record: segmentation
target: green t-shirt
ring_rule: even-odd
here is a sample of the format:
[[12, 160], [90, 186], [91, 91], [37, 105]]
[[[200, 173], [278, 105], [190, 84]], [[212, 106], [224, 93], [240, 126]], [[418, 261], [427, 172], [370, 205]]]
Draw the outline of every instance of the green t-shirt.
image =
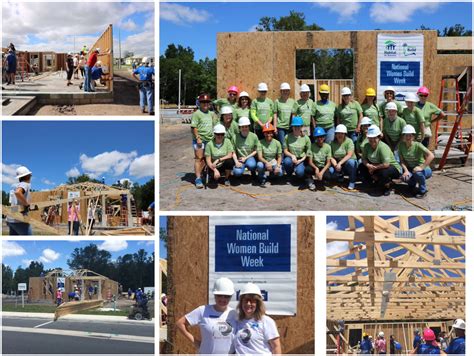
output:
[[383, 126], [383, 131], [384, 135], [387, 135], [394, 143], [398, 142], [401, 136], [403, 128], [407, 125], [406, 124], [405, 120], [397, 116], [396, 120], [390, 121], [388, 117], [384, 119]]
[[[234, 138], [234, 137], [240, 133], [239, 127], [236, 121], [234, 120], [233, 120], [229, 128], [226, 127], [226, 131], [225, 138], [229, 139], [232, 143]], [[223, 122], [220, 123], [225, 126]]]
[[427, 148], [419, 142], [414, 141], [409, 149], [406, 144], [403, 140], [402, 142], [399, 143], [398, 149], [400, 157], [405, 163], [410, 170], [417, 166], [422, 165], [425, 161], [425, 153], [429, 152], [428, 148]]
[[221, 111], [223, 106], [231, 106], [233, 111], [233, 119], [235, 120], [237, 116], [236, 115], [237, 101], [233, 104], [231, 104], [227, 98], [221, 98], [214, 100], [213, 103], [219, 110], [218, 109], [219, 113]]
[[297, 137], [292, 134], [294, 133], [290, 133], [285, 136], [283, 147], [289, 150], [288, 151], [294, 155], [299, 159], [303, 157], [307, 152], [310, 148], [311, 142], [308, 136], [299, 136]]
[[335, 103], [329, 100], [324, 104], [319, 100], [313, 104], [312, 111], [312, 115], [315, 119], [316, 125], [325, 129], [329, 128], [334, 127], [334, 119], [336, 112], [337, 108]]
[[214, 140], [212, 140], [206, 145], [205, 150], [205, 156], [207, 157], [211, 157], [211, 160], [214, 161], [225, 156], [230, 153], [234, 151], [231, 141], [225, 138], [221, 146], [217, 147]]
[[362, 134], [358, 136], [358, 137], [355, 144], [356, 152], [358, 155], [362, 155], [363, 148], [368, 142], [368, 138]]
[[[272, 121], [274, 112], [274, 104], [272, 100], [268, 98], [262, 99], [259, 98], [252, 100], [251, 106], [251, 110], [255, 110], [256, 111], [256, 115], [260, 121], [264, 124], [269, 121]], [[257, 123], [254, 128], [261, 129], [259, 125]]]
[[278, 140], [274, 139], [272, 139], [269, 144], [265, 139], [261, 139], [263, 140], [260, 140], [258, 145], [257, 150], [258, 153], [262, 153], [263, 158], [267, 161], [269, 162], [273, 160], [273, 159], [277, 160], [277, 156], [281, 156], [282, 154], [282, 148], [281, 144]]
[[434, 104], [430, 102], [427, 102], [422, 106], [419, 101], [416, 105], [416, 107], [420, 109], [424, 118], [426, 127], [430, 127], [432, 115], [438, 115], [443, 111]]
[[290, 127], [290, 121], [291, 115], [297, 111], [294, 109], [295, 102], [296, 103], [294, 99], [288, 98], [284, 103], [279, 97], [274, 103], [274, 109], [277, 115], [277, 127], [288, 130]]
[[[213, 112], [209, 111], [205, 113], [199, 109], [193, 113], [191, 121], [191, 128], [197, 128], [198, 134], [202, 140], [208, 142], [212, 140], [214, 135], [213, 134], [213, 126], [216, 121], [216, 117]], [[193, 138], [196, 138], [194, 134], [193, 132]]]
[[248, 107], [244, 109], [239, 107], [238, 106], [235, 110], [236, 114], [236, 119], [237, 123], [239, 118], [240, 119], [242, 117], [246, 117], [250, 119], [250, 109]]
[[347, 137], [346, 137], [344, 141], [340, 144], [335, 140], [331, 142], [331, 146], [332, 156], [333, 157], [338, 161], [342, 159], [349, 151], [352, 151], [352, 155], [351, 158], [354, 159], [356, 158], [353, 140]]
[[379, 127], [380, 127], [380, 118], [382, 114], [381, 113], [379, 105], [375, 104], [371, 104], [373, 105], [367, 103], [367, 104], [361, 104], [363, 115], [371, 119], [373, 124]]
[[337, 109], [337, 115], [339, 120], [339, 124], [344, 124], [349, 132], [355, 131], [356, 130], [360, 114], [362, 111], [362, 106], [355, 100], [344, 106], [340, 104]]
[[420, 109], [416, 107], [415, 106], [412, 112], [408, 108], [404, 108], [402, 113], [402, 117], [405, 121], [407, 125], [408, 124], [412, 125], [415, 129], [416, 133], [416, 137], [420, 137], [420, 124], [423, 123], [424, 125], [424, 118], [422, 113]]
[[321, 169], [322, 168], [326, 165], [328, 158], [332, 157], [331, 147], [328, 143], [323, 143], [323, 146], [321, 147], [315, 142], [313, 143], [312, 143], [309, 152], [308, 150], [308, 155], [312, 161], [317, 167]]
[[234, 147], [236, 153], [238, 158], [247, 156], [253, 152], [257, 150], [258, 143], [259, 141], [257, 135], [251, 132], [248, 133], [247, 137], [243, 137], [240, 133], [235, 135], [233, 143]]
[[393, 166], [401, 173], [401, 167], [397, 161], [396, 161], [393, 153], [389, 146], [385, 142], [380, 141], [374, 151], [369, 143], [364, 146], [362, 158], [372, 164], [382, 164], [387, 163]]
[[[383, 103], [379, 105], [380, 111], [383, 118], [386, 118], [387, 115], [386, 114], [385, 108], [387, 104], [387, 101], [384, 101]], [[402, 114], [403, 107], [402, 107], [401, 103], [395, 100], [396, 101], [392, 101], [396, 104], [397, 108], [397, 114], [400, 115]]]
[[294, 110], [297, 116], [298, 116], [302, 117], [304, 124], [304, 126], [310, 126], [311, 124], [311, 120], [312, 110], [314, 103], [315, 102], [311, 99], [306, 100], [300, 99], [295, 102]]

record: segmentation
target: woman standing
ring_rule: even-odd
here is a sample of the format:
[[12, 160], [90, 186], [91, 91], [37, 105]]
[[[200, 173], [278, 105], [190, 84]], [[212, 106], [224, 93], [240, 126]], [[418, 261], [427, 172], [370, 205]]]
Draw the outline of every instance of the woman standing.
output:
[[71, 204], [71, 202], [69, 203], [68, 212], [68, 235], [79, 235], [80, 221], [80, 208], [76, 199], [75, 198]]
[[376, 101], [376, 91], [372, 88], [368, 88], [366, 91], [366, 96], [361, 106], [363, 111], [363, 116], [370, 118], [373, 124], [378, 126], [383, 133], [383, 116], [379, 106]]
[[419, 100], [416, 106], [421, 110], [424, 118], [425, 132], [424, 139], [421, 143], [426, 147], [428, 147], [430, 138], [432, 137], [431, 124], [444, 118], [445, 116], [444, 112], [434, 104], [427, 101], [427, 99], [430, 93], [427, 87], [423, 86], [418, 89], [417, 93]]
[[423, 332], [423, 338], [425, 341], [425, 344], [421, 344], [410, 352], [410, 354], [418, 355], [427, 354], [441, 354], [440, 348], [439, 347], [436, 341], [436, 336], [433, 330], [429, 328], [426, 328]]
[[331, 143], [331, 162], [332, 166], [331, 173], [332, 177], [338, 179], [341, 183], [344, 179], [344, 173], [348, 174], [349, 178], [348, 190], [354, 190], [357, 174], [357, 162], [355, 153], [354, 142], [347, 136], [348, 130], [343, 124], [339, 124], [335, 129], [336, 140]]
[[264, 186], [266, 182], [266, 177], [265, 173], [268, 172], [273, 175], [281, 177], [284, 174], [281, 166], [282, 158], [282, 147], [279, 141], [273, 138], [274, 128], [271, 123], [267, 122], [262, 130], [265, 137], [264, 139], [260, 140], [257, 149], [258, 161], [257, 166], [258, 178], [260, 186]]
[[247, 283], [241, 291], [237, 308], [237, 320], [233, 320], [234, 336], [234, 344], [236, 355], [253, 355], [257, 354], [264, 355], [281, 354], [280, 338], [275, 321], [265, 314], [265, 307], [260, 289], [256, 284], [251, 283]]
[[283, 146], [285, 156], [283, 163], [284, 168], [287, 175], [291, 176], [294, 171], [298, 178], [303, 178], [305, 173], [305, 161], [307, 156], [307, 152], [310, 148], [311, 144], [310, 140], [308, 136], [303, 135], [302, 131], [303, 121], [301, 117], [295, 116], [292, 120], [292, 131], [285, 138]]
[[[407, 182], [412, 191], [412, 194], [417, 198], [423, 198], [428, 191], [426, 187], [426, 179], [430, 178], [432, 175], [430, 164], [434, 158], [434, 154], [419, 142], [415, 141], [416, 130], [414, 129], [412, 125], [406, 125], [403, 130], [403, 140], [400, 142], [398, 150], [400, 158], [401, 165], [403, 169], [402, 180]], [[418, 189], [415, 188], [418, 183]]]
[[234, 151], [233, 156], [234, 164], [233, 173], [234, 177], [241, 177], [245, 171], [246, 167], [251, 172], [252, 176], [255, 176], [256, 165], [257, 165], [255, 157], [257, 154], [257, 149], [259, 141], [257, 135], [251, 132], [250, 131], [250, 120], [246, 117], [239, 118], [239, 126], [240, 132], [235, 136], [233, 141]]
[[74, 84], [71, 81], [74, 71], [74, 60], [72, 54], [72, 52], [68, 52], [66, 60], [66, 64], [67, 82], [67, 86], [72, 85]]
[[226, 131], [225, 139], [226, 138], [230, 140], [233, 141], [236, 135], [239, 134], [239, 127], [237, 123], [233, 118], [233, 110], [231, 106], [226, 105], [221, 108], [221, 118], [220, 123], [225, 127]]
[[237, 108], [237, 100], [239, 93], [239, 88], [234, 85], [233, 85], [228, 88], [227, 92], [228, 94], [227, 98], [220, 98], [213, 101], [213, 103], [218, 113], [221, 111], [222, 107], [227, 106], [231, 106], [233, 110], [233, 117], [235, 121], [237, 118], [235, 109]]
[[321, 84], [319, 90], [320, 100], [313, 104], [312, 113], [312, 121], [313, 127], [322, 127], [326, 132], [326, 143], [330, 144], [334, 139], [335, 121], [337, 108], [335, 103], [329, 100], [330, 89], [327, 84]]
[[[215, 304], [202, 305], [192, 311], [179, 319], [176, 323], [178, 330], [199, 350], [199, 354], [228, 354], [231, 348], [233, 336], [232, 326], [226, 321], [233, 312], [229, 305], [231, 298], [234, 293], [234, 286], [230, 279], [224, 277], [216, 280], [214, 284], [213, 292]], [[188, 327], [198, 325], [200, 328], [201, 340], [197, 339], [189, 332]]]
[[296, 101], [294, 110], [296, 116], [302, 117], [303, 121], [303, 128], [302, 126], [303, 133], [311, 138], [312, 137], [311, 126], [311, 114], [314, 102], [310, 97], [310, 89], [307, 84], [303, 84], [300, 88], [300, 99]]
[[409, 124], [413, 126], [416, 132], [416, 140], [420, 142], [424, 140], [425, 131], [424, 118], [422, 112], [416, 105], [418, 101], [417, 96], [413, 93], [408, 93], [405, 98], [405, 102], [407, 107], [403, 109], [401, 117], [405, 120], [406, 124]]
[[308, 152], [308, 164], [305, 169], [306, 171], [308, 187], [311, 191], [316, 191], [316, 184], [319, 183], [322, 191], [324, 187], [323, 181], [330, 179], [329, 169], [331, 165], [331, 157], [332, 157], [330, 145], [324, 142], [325, 141], [326, 133], [323, 128], [317, 126], [314, 130], [313, 135], [315, 142], [311, 144], [310, 150]]
[[380, 112], [384, 119], [387, 115], [386, 110], [386, 105], [391, 102], [392, 102], [396, 105], [398, 114], [401, 115], [402, 111], [402, 106], [399, 102], [395, 100], [395, 89], [390, 86], [385, 89], [384, 94], [385, 101], [381, 104], [380, 105]]
[[289, 83], [282, 83], [280, 86], [280, 98], [276, 99], [274, 103], [274, 109], [273, 126], [277, 128], [277, 137], [281, 144], [283, 144], [284, 138], [288, 134], [292, 115], [295, 113], [295, 100], [289, 97], [291, 89]]
[[379, 332], [377, 340], [375, 342], [375, 348], [377, 352], [377, 354], [386, 354], [387, 352], [387, 345], [386, 341], [384, 337], [384, 332], [380, 331], [382, 332]]
[[401, 137], [402, 132], [403, 128], [406, 124], [405, 120], [401, 118], [397, 115], [397, 108], [395, 103], [391, 102], [386, 105], [386, 115], [383, 126], [384, 132], [384, 140], [389, 146], [392, 151], [396, 150]]
[[237, 122], [241, 117], [245, 117], [249, 118], [250, 116], [250, 105], [251, 101], [248, 93], [244, 91], [242, 91], [239, 95], [238, 104], [237, 102], [237, 106], [235, 109]]
[[259, 83], [257, 89], [259, 94], [257, 98], [252, 101], [250, 109], [251, 118], [254, 122], [254, 131], [257, 135], [259, 139], [264, 138], [262, 130], [265, 123], [272, 120], [274, 112], [274, 104], [272, 100], [266, 97], [268, 91], [268, 87], [266, 83]]
[[367, 134], [368, 128], [372, 125], [372, 121], [371, 119], [367, 117], [363, 117], [360, 124], [361, 130], [360, 135], [359, 135], [355, 144], [355, 150], [357, 158], [361, 158], [362, 157], [362, 153], [364, 146], [368, 143]]
[[381, 141], [381, 133], [379, 128], [375, 125], [371, 125], [368, 129], [367, 135], [368, 139], [368, 144], [365, 145], [362, 154], [362, 163], [360, 166], [360, 171], [363, 181], [368, 185], [372, 185], [375, 181], [379, 188], [383, 190], [383, 195], [389, 197], [390, 193], [391, 180], [400, 178], [401, 172], [401, 167], [397, 161], [396, 161], [393, 153], [388, 145]]
[[360, 121], [363, 115], [361, 105], [357, 101], [353, 99], [351, 90], [347, 87], [343, 87], [341, 91], [342, 100], [341, 104], [337, 107], [337, 125], [342, 124], [347, 128], [347, 135], [354, 143], [357, 139], [357, 135], [360, 130]]
[[225, 138], [225, 126], [218, 124], [213, 128], [214, 135], [214, 139], [207, 144], [205, 150], [205, 155], [206, 163], [217, 183], [223, 172], [225, 175], [225, 185], [230, 187], [230, 183], [229, 179], [234, 165], [234, 162], [232, 158], [234, 153], [234, 149], [231, 141]]

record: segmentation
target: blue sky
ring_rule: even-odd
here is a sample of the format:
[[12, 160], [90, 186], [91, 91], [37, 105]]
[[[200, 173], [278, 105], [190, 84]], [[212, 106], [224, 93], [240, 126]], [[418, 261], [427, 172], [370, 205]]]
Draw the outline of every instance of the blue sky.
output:
[[149, 121], [4, 121], [2, 127], [2, 190], [9, 191], [11, 184], [15, 182], [15, 170], [20, 164], [28, 167], [33, 173], [32, 188], [36, 190], [51, 189], [67, 181], [68, 177], [86, 173], [91, 177], [101, 180], [105, 176], [105, 184], [111, 184], [121, 179], [126, 179], [142, 184], [154, 177], [154, 123]]
[[37, 261], [43, 263], [45, 269], [59, 268], [68, 269], [67, 261], [75, 248], [83, 248], [92, 243], [97, 245], [101, 249], [111, 252], [112, 260], [116, 260], [119, 256], [136, 253], [139, 249], [143, 249], [147, 252], [149, 256], [154, 252], [154, 241], [130, 241], [109, 239], [107, 242], [101, 241], [19, 241], [2, 241], [2, 262], [15, 270], [20, 266], [24, 268], [29, 266], [30, 261]]
[[[167, 257], [167, 251], [165, 247], [163, 242], [160, 239], [159, 250], [159, 254], [160, 258], [162, 258], [166, 259]], [[167, 230], [167, 216], [160, 216], [159, 223], [159, 227]]]
[[91, 46], [110, 23], [114, 27], [114, 55], [118, 58], [118, 30], [121, 30], [121, 39], [122, 51], [132, 51], [136, 55], [154, 56], [154, 14], [155, 6], [153, 1], [143, 2], [67, 2], [17, 2], [11, 1], [2, 1], [3, 47], [13, 42], [18, 50], [68, 52], [78, 52], [83, 45]]
[[201, 59], [206, 57], [215, 58], [216, 54], [216, 33], [221, 32], [243, 32], [252, 31], [262, 17], [266, 16], [273, 17], [287, 16], [291, 10], [305, 13], [307, 23], [315, 23], [327, 30], [335, 31], [344, 30], [414, 30], [423, 25], [430, 28], [439, 30], [459, 23], [471, 30], [472, 16], [472, 6], [471, 2], [457, 3], [344, 3], [339, 2], [315, 3], [271, 3], [267, 2], [237, 3], [160, 3], [160, 55], [172, 43], [190, 47], [194, 50], [196, 59]]

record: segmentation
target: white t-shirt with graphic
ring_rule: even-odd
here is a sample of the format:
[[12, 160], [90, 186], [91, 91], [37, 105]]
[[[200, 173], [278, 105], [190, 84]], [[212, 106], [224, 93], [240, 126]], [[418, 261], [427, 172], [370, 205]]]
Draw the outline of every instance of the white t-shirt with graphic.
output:
[[202, 354], [228, 354], [231, 348], [233, 339], [233, 330], [231, 325], [227, 321], [228, 315], [232, 310], [229, 306], [226, 311], [222, 312], [215, 310], [213, 305], [204, 305], [197, 308], [185, 315], [187, 320], [191, 326], [199, 325], [201, 334], [201, 343], [199, 353]]
[[269, 341], [280, 336], [278, 332], [276, 324], [274, 320], [268, 316], [264, 315], [262, 319], [258, 321], [252, 319], [235, 320], [233, 326], [235, 335], [234, 338], [234, 344], [236, 355], [245, 355], [254, 354], [271, 355], [272, 353]]
[[[16, 196], [15, 193], [18, 188], [22, 188], [24, 192], [24, 196], [27, 202], [30, 203], [31, 201], [31, 197], [30, 193], [31, 185], [30, 183], [22, 182], [12, 184], [9, 197], [9, 202], [12, 207], [20, 205]], [[7, 217], [7, 221], [11, 223], [18, 223], [22, 222], [9, 217]]]

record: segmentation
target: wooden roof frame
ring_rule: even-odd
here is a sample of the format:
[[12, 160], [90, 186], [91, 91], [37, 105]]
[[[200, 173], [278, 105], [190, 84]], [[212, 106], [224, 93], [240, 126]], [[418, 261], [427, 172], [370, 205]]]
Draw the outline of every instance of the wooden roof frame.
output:
[[[418, 225], [410, 228], [409, 216], [399, 216], [387, 219], [375, 216], [349, 216], [349, 228], [345, 231], [327, 230], [327, 243], [337, 242], [347, 242], [348, 246], [346, 250], [327, 257], [327, 319], [332, 320], [419, 320], [450, 319], [465, 318], [465, 216], [433, 216], [430, 222], [417, 215]], [[456, 257], [450, 257], [445, 253], [446, 248], [456, 251]], [[356, 229], [356, 221], [360, 221], [364, 225]], [[460, 224], [464, 229], [453, 226]]]

